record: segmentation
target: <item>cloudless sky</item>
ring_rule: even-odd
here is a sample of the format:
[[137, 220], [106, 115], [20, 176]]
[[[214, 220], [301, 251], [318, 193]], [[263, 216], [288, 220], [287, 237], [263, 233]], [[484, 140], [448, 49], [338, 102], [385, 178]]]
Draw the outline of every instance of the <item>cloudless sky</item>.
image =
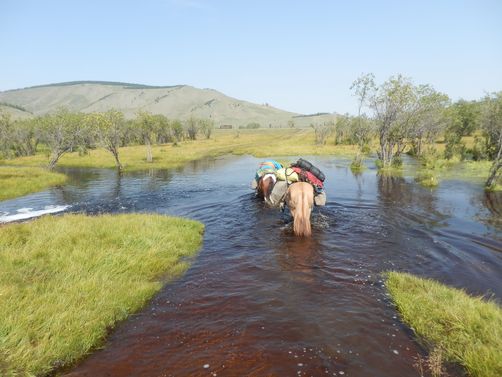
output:
[[0, 91], [49, 83], [82, 80], [120, 81], [156, 85], [186, 84], [201, 88], [212, 88], [233, 97], [301, 113], [328, 112], [355, 112], [356, 102], [349, 89], [352, 82], [362, 73], [374, 72], [379, 83], [398, 72], [410, 77], [418, 84], [431, 84], [454, 99], [478, 99], [488, 92], [502, 90], [502, 1], [492, 0], [463, 1], [459, 0], [383, 1], [207, 1], [203, 0], [127, 1], [49, 1], [0, 0]]

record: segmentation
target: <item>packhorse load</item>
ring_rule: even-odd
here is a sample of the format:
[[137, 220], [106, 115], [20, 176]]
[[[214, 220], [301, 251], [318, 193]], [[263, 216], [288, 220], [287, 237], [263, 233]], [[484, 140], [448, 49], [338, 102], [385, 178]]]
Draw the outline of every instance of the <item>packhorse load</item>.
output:
[[313, 174], [316, 178], [322, 182], [324, 182], [325, 178], [325, 176], [320, 169], [319, 169], [312, 164], [308, 161], [301, 158], [295, 163], [291, 164], [292, 167], [300, 168], [302, 170], [307, 171]]
[[282, 210], [287, 205], [293, 218], [293, 229], [296, 236], [308, 237], [312, 234], [310, 218], [313, 205], [322, 206], [326, 205], [326, 196], [324, 188], [325, 175], [316, 167], [309, 162], [300, 158], [297, 162], [286, 168], [276, 161], [272, 160], [262, 162], [258, 167], [255, 178], [252, 182], [252, 187], [256, 189], [256, 194], [271, 206], [279, 206]]
[[311, 184], [314, 190], [314, 202], [316, 206], [324, 206], [326, 203], [326, 196], [324, 188], [324, 183], [325, 177], [324, 173], [307, 160], [300, 158], [297, 162], [292, 163], [290, 167], [284, 168], [279, 162], [272, 160], [268, 160], [261, 163], [257, 169], [255, 179], [252, 183], [252, 187], [257, 190], [258, 194], [263, 197], [266, 202], [273, 206], [282, 206], [289, 186], [297, 182], [305, 182]]

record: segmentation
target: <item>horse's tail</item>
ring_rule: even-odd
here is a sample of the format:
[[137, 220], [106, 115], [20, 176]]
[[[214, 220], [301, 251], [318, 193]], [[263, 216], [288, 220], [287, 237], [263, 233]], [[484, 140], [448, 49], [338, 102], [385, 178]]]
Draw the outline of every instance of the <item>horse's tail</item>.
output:
[[311, 211], [306, 192], [302, 190], [301, 194], [300, 199], [297, 205], [298, 206], [296, 214], [294, 217], [294, 233], [298, 236], [303, 236], [307, 237], [311, 236], [310, 210]]

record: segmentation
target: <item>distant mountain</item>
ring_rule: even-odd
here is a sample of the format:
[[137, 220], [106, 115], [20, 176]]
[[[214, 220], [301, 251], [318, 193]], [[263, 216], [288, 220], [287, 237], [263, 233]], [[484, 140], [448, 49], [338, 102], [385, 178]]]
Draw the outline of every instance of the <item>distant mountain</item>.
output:
[[287, 127], [293, 122], [296, 127], [307, 127], [313, 122], [320, 122], [335, 119], [333, 114], [321, 113], [310, 115], [304, 115], [282, 110], [266, 105], [260, 105], [230, 97], [212, 89], [199, 89], [188, 85], [166, 86], [150, 86], [138, 84], [98, 81], [77, 81], [37, 86], [0, 92], [0, 108], [11, 113], [14, 117], [18, 118], [41, 115], [54, 111], [61, 107], [65, 107], [73, 111], [90, 112], [106, 111], [113, 108], [122, 111], [127, 118], [133, 118], [138, 111], [142, 110], [157, 114], [163, 114], [169, 118], [184, 120], [192, 117], [213, 119], [218, 127], [222, 125], [244, 126], [250, 123], [258, 123], [263, 127]]

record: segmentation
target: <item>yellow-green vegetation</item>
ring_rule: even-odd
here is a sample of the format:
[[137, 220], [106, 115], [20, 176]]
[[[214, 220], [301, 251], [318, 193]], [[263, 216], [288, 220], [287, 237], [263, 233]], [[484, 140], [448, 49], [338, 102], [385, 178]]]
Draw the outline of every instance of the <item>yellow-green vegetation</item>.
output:
[[364, 160], [362, 155], [361, 154], [357, 154], [352, 161], [350, 165], [350, 168], [353, 173], [359, 173], [365, 170]]
[[403, 175], [404, 170], [405, 166], [404, 164], [396, 166], [392, 165], [384, 167], [381, 162], [381, 161], [376, 159], [375, 164], [378, 169], [378, 174], [384, 176], [396, 176], [398, 177]]
[[439, 185], [439, 181], [437, 173], [433, 170], [429, 169], [422, 169], [417, 172], [415, 179], [422, 186], [431, 188], [436, 187]]
[[502, 191], [502, 184], [495, 184], [489, 187], [487, 187], [484, 189], [488, 192], [493, 192]]
[[440, 355], [447, 361], [460, 363], [472, 376], [494, 377], [502, 375], [502, 310], [496, 303], [485, 300], [480, 297], [473, 297], [460, 290], [443, 285], [435, 281], [421, 278], [406, 273], [390, 272], [386, 274], [388, 289], [404, 321], [411, 327], [430, 350], [433, 357]]
[[[338, 155], [351, 156], [357, 154], [357, 147], [352, 145], [335, 145], [331, 143], [324, 145], [314, 145], [314, 132], [310, 129], [266, 129], [264, 130], [216, 130], [212, 139], [200, 139], [193, 141], [183, 141], [176, 144], [168, 144], [152, 146], [153, 162], [149, 163], [146, 159], [147, 148], [143, 145], [123, 147], [119, 149], [120, 158], [125, 170], [138, 170], [154, 168], [170, 168], [182, 166], [187, 162], [206, 157], [212, 157], [227, 154], [234, 154], [238, 155], [249, 154], [259, 157], [276, 156], [327, 155]], [[83, 156], [76, 152], [66, 154], [58, 161], [58, 166], [111, 168], [115, 168], [115, 161], [112, 154], [103, 149], [96, 149]], [[5, 161], [6, 164], [33, 166], [47, 165], [48, 161], [46, 154], [38, 154], [34, 156], [23, 157]]]
[[0, 375], [45, 375], [56, 367], [72, 364], [102, 342], [109, 329], [132, 313], [140, 309], [162, 286], [166, 279], [178, 276], [187, 269], [188, 263], [184, 258], [193, 255], [200, 246], [203, 225], [197, 222], [158, 215], [131, 214], [90, 217], [82, 215], [67, 215], [60, 217], [45, 217], [30, 223], [9, 225], [0, 228]]
[[446, 176], [451, 178], [464, 179], [485, 179], [489, 172], [490, 168], [492, 164], [492, 161], [485, 161], [465, 161], [461, 163], [454, 164], [449, 170], [445, 172]]
[[14, 167], [0, 166], [0, 200], [3, 200], [20, 196], [39, 191], [48, 187], [62, 184], [66, 181], [67, 177], [63, 174], [51, 172], [46, 169], [34, 167]]
[[436, 149], [430, 148], [419, 158], [420, 165], [421, 163], [421, 168], [417, 170], [415, 177], [415, 181], [416, 181], [423, 186], [431, 188], [439, 186], [439, 173], [445, 169], [453, 164], [453, 163], [448, 160], [441, 158], [439, 154]]
[[[456, 163], [452, 165], [449, 169], [445, 169], [442, 174], [445, 178], [454, 179], [465, 180], [469, 180], [480, 183], [485, 181], [487, 176], [488, 176], [493, 162], [491, 161], [483, 160], [481, 161], [465, 161]], [[494, 184], [493, 186], [485, 189], [488, 191], [502, 191], [502, 183], [499, 178], [499, 182]]]

